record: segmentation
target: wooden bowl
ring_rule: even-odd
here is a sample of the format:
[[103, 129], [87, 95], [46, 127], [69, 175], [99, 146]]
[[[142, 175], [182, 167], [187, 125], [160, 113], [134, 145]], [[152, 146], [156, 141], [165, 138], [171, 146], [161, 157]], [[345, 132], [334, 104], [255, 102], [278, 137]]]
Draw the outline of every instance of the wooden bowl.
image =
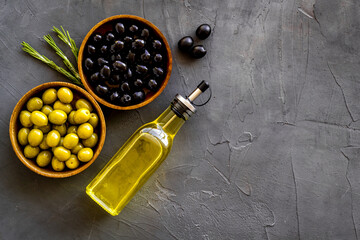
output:
[[[9, 133], [12, 146], [16, 154], [22, 163], [27, 167], [34, 172], [47, 177], [56, 178], [63, 178], [72, 176], [79, 173], [83, 171], [91, 165], [95, 160], [98, 156], [101, 151], [104, 144], [105, 139], [106, 131], [105, 119], [102, 111], [99, 105], [91, 95], [83, 89], [73, 84], [64, 82], [48, 82], [40, 85], [32, 89], [23, 96], [16, 105], [10, 118]], [[20, 112], [25, 108], [27, 102], [31, 97], [39, 95], [39, 93], [49, 88], [59, 88], [62, 87], [66, 87], [70, 88], [73, 92], [75, 101], [78, 98], [84, 98], [92, 104], [94, 111], [98, 114], [99, 118], [99, 123], [97, 127], [99, 139], [96, 147], [93, 148], [94, 154], [93, 158], [88, 162], [81, 165], [76, 169], [57, 172], [49, 168], [42, 168], [38, 166], [34, 160], [29, 159], [24, 156], [23, 152], [23, 148], [18, 142], [17, 136], [18, 132], [21, 127], [19, 119], [18, 120]]]
[[[168, 42], [164, 36], [156, 26], [147, 20], [143, 18], [137, 16], [131, 15], [117, 15], [105, 19], [98, 23], [88, 32], [83, 41], [80, 48], [78, 58], [78, 65], [79, 73], [82, 82], [88, 92], [100, 103], [108, 107], [119, 110], [130, 110], [142, 107], [153, 101], [157, 97], [159, 96], [166, 86], [169, 80], [172, 68], [172, 57], [170, 48]], [[112, 22], [119, 20], [120, 18], [124, 24], [127, 21], [136, 21], [141, 22], [142, 25], [145, 25], [155, 33], [162, 41], [165, 44], [167, 56], [167, 70], [166, 75], [163, 81], [156, 93], [150, 93], [146, 94], [146, 98], [143, 102], [133, 105], [127, 106], [123, 106], [115, 105], [107, 101], [100, 97], [95, 93], [94, 89], [88, 82], [87, 76], [84, 74], [82, 61], [83, 62], [84, 49], [89, 39], [94, 32], [104, 33], [112, 29], [111, 21]]]

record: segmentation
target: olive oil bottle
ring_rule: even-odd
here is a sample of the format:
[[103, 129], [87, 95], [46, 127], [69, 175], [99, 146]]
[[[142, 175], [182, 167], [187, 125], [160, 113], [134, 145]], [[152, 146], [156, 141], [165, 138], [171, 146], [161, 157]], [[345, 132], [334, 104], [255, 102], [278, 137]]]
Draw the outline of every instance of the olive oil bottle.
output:
[[196, 110], [192, 102], [196, 98], [209, 87], [208, 83], [203, 80], [198, 86], [187, 98], [182, 97], [181, 95], [177, 94], [169, 107], [155, 120], [140, 127], [126, 142], [111, 159], [107, 164], [91, 182], [86, 189], [86, 193], [107, 212], [114, 216], [118, 215], [125, 206], [148, 179], [165, 159], [168, 155], [171, 149], [174, 137], [184, 123]]

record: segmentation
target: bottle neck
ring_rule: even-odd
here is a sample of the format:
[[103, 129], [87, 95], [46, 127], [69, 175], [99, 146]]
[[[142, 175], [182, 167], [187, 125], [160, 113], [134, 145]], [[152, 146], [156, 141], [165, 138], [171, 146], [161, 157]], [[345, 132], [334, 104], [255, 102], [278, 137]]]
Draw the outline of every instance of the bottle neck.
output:
[[169, 135], [175, 136], [176, 134], [184, 123], [185, 123], [185, 120], [179, 117], [171, 110], [171, 106], [169, 106], [155, 121], [156, 123], [160, 125], [165, 132]]

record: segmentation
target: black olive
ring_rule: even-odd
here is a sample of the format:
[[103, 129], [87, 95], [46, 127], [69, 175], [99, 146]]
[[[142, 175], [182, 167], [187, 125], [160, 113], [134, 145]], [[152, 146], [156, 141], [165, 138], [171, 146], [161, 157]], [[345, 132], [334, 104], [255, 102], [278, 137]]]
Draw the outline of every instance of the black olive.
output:
[[137, 27], [139, 26], [133, 25], [129, 28], [130, 32], [134, 33], [138, 31], [139, 28]]
[[143, 81], [140, 79], [136, 79], [134, 82], [134, 86], [138, 88], [141, 88], [143, 85]]
[[156, 54], [154, 57], [154, 61], [158, 63], [160, 63], [162, 60], [162, 55], [160, 54]]
[[123, 62], [118, 60], [114, 62], [113, 65], [114, 69], [122, 72], [126, 71], [127, 67], [127, 65]]
[[121, 80], [120, 75], [112, 75], [109, 81], [111, 84], [119, 84], [120, 80]]
[[116, 103], [119, 101], [120, 101], [120, 99], [121, 97], [119, 92], [118, 91], [114, 91], [110, 96], [109, 98], [111, 102]]
[[100, 95], [107, 95], [109, 91], [108, 87], [104, 85], [99, 84], [99, 85], [96, 86], [96, 92]]
[[117, 54], [111, 55], [110, 59], [112, 60], [110, 61], [114, 61], [113, 62], [117, 60], [121, 60], [122, 58], [120, 54], [119, 53]]
[[91, 82], [95, 83], [99, 81], [100, 80], [99, 76], [99, 72], [95, 72], [97, 73], [92, 74], [90, 78]]
[[131, 79], [132, 77], [132, 72], [130, 68], [129, 67], [127, 71], [124, 75], [124, 78], [127, 79]]
[[108, 46], [107, 45], [103, 45], [100, 49], [101, 54], [106, 55], [108, 54]]
[[190, 54], [193, 58], [197, 58], [195, 59], [201, 58], [205, 56], [207, 52], [205, 48], [201, 45], [197, 45], [195, 46], [191, 49]]
[[156, 49], [160, 49], [162, 45], [162, 43], [158, 40], [154, 40], [153, 43], [153, 48]]
[[92, 45], [88, 45], [88, 52], [91, 56], [92, 55], [96, 53], [96, 48]]
[[132, 100], [131, 96], [127, 94], [124, 94], [120, 99], [120, 104], [126, 106], [131, 104]]
[[115, 26], [115, 31], [120, 35], [124, 33], [125, 32], [125, 28], [123, 24], [121, 23], [117, 23]]
[[148, 29], [143, 29], [141, 33], [141, 35], [144, 39], [145, 38], [149, 37], [150, 33]]
[[111, 52], [113, 53], [121, 51], [124, 47], [124, 42], [123, 42], [119, 40], [118, 40], [116, 41], [115, 42], [115, 43], [111, 45], [110, 53]]
[[129, 62], [134, 63], [135, 61], [135, 53], [132, 53], [130, 50], [128, 54], [127, 56], [128, 57], [126, 57]]
[[101, 68], [100, 73], [100, 74], [106, 78], [110, 77], [111, 71], [110, 67], [106, 65], [105, 65]]
[[95, 45], [99, 45], [102, 41], [102, 36], [99, 34], [95, 34], [93, 38], [93, 41]]
[[115, 37], [113, 33], [110, 32], [106, 34], [106, 41], [110, 43], [112, 43], [114, 41]]
[[132, 96], [133, 96], [133, 98], [134, 102], [138, 103], [143, 101], [145, 98], [145, 93], [142, 91], [136, 91], [138, 92], [134, 92]]
[[146, 66], [142, 65], [137, 65], [136, 67], [136, 71], [137, 73], [142, 75], [147, 73], [148, 69]]
[[128, 82], [123, 82], [120, 87], [123, 92], [129, 92], [131, 90], [130, 85]]
[[162, 68], [158, 67], [154, 67], [156, 68], [153, 68], [153, 72], [157, 77], [162, 76], [164, 72]]
[[199, 26], [196, 31], [196, 36], [200, 39], [204, 40], [204, 39], [208, 38], [211, 33], [211, 29], [210, 25], [206, 24], [203, 24]]
[[148, 62], [150, 60], [151, 56], [149, 52], [145, 49], [144, 53], [141, 55], [141, 60], [145, 62]]
[[183, 38], [179, 40], [178, 44], [178, 48], [182, 51], [186, 52], [190, 50], [193, 45], [194, 42], [191, 36], [187, 36], [183, 37]]
[[132, 43], [132, 48], [137, 50], [142, 49], [145, 45], [145, 41], [141, 39], [137, 39], [133, 42]]
[[133, 42], [133, 38], [129, 36], [125, 36], [127, 37], [124, 37], [124, 42], [127, 44], [129, 44]]
[[148, 83], [148, 86], [150, 90], [156, 90], [156, 89], [158, 85], [157, 81], [153, 79], [150, 79]]
[[108, 61], [101, 57], [97, 59], [98, 66], [101, 67], [104, 65], [108, 65]]
[[87, 70], [91, 70], [93, 67], [93, 62], [90, 58], [86, 58], [85, 61], [85, 66]]

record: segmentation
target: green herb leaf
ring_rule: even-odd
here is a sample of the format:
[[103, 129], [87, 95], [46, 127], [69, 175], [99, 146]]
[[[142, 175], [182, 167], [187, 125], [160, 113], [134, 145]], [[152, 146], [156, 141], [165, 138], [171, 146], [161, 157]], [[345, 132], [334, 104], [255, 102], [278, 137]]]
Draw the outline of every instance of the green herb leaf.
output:
[[64, 30], [65, 29], [61, 26], [60, 26], [62, 31], [54, 26], [52, 30], [56, 33], [57, 33], [59, 38], [70, 47], [77, 61], [78, 57], [78, 54], [79, 50], [76, 45], [75, 42], [70, 36], [69, 32]]

